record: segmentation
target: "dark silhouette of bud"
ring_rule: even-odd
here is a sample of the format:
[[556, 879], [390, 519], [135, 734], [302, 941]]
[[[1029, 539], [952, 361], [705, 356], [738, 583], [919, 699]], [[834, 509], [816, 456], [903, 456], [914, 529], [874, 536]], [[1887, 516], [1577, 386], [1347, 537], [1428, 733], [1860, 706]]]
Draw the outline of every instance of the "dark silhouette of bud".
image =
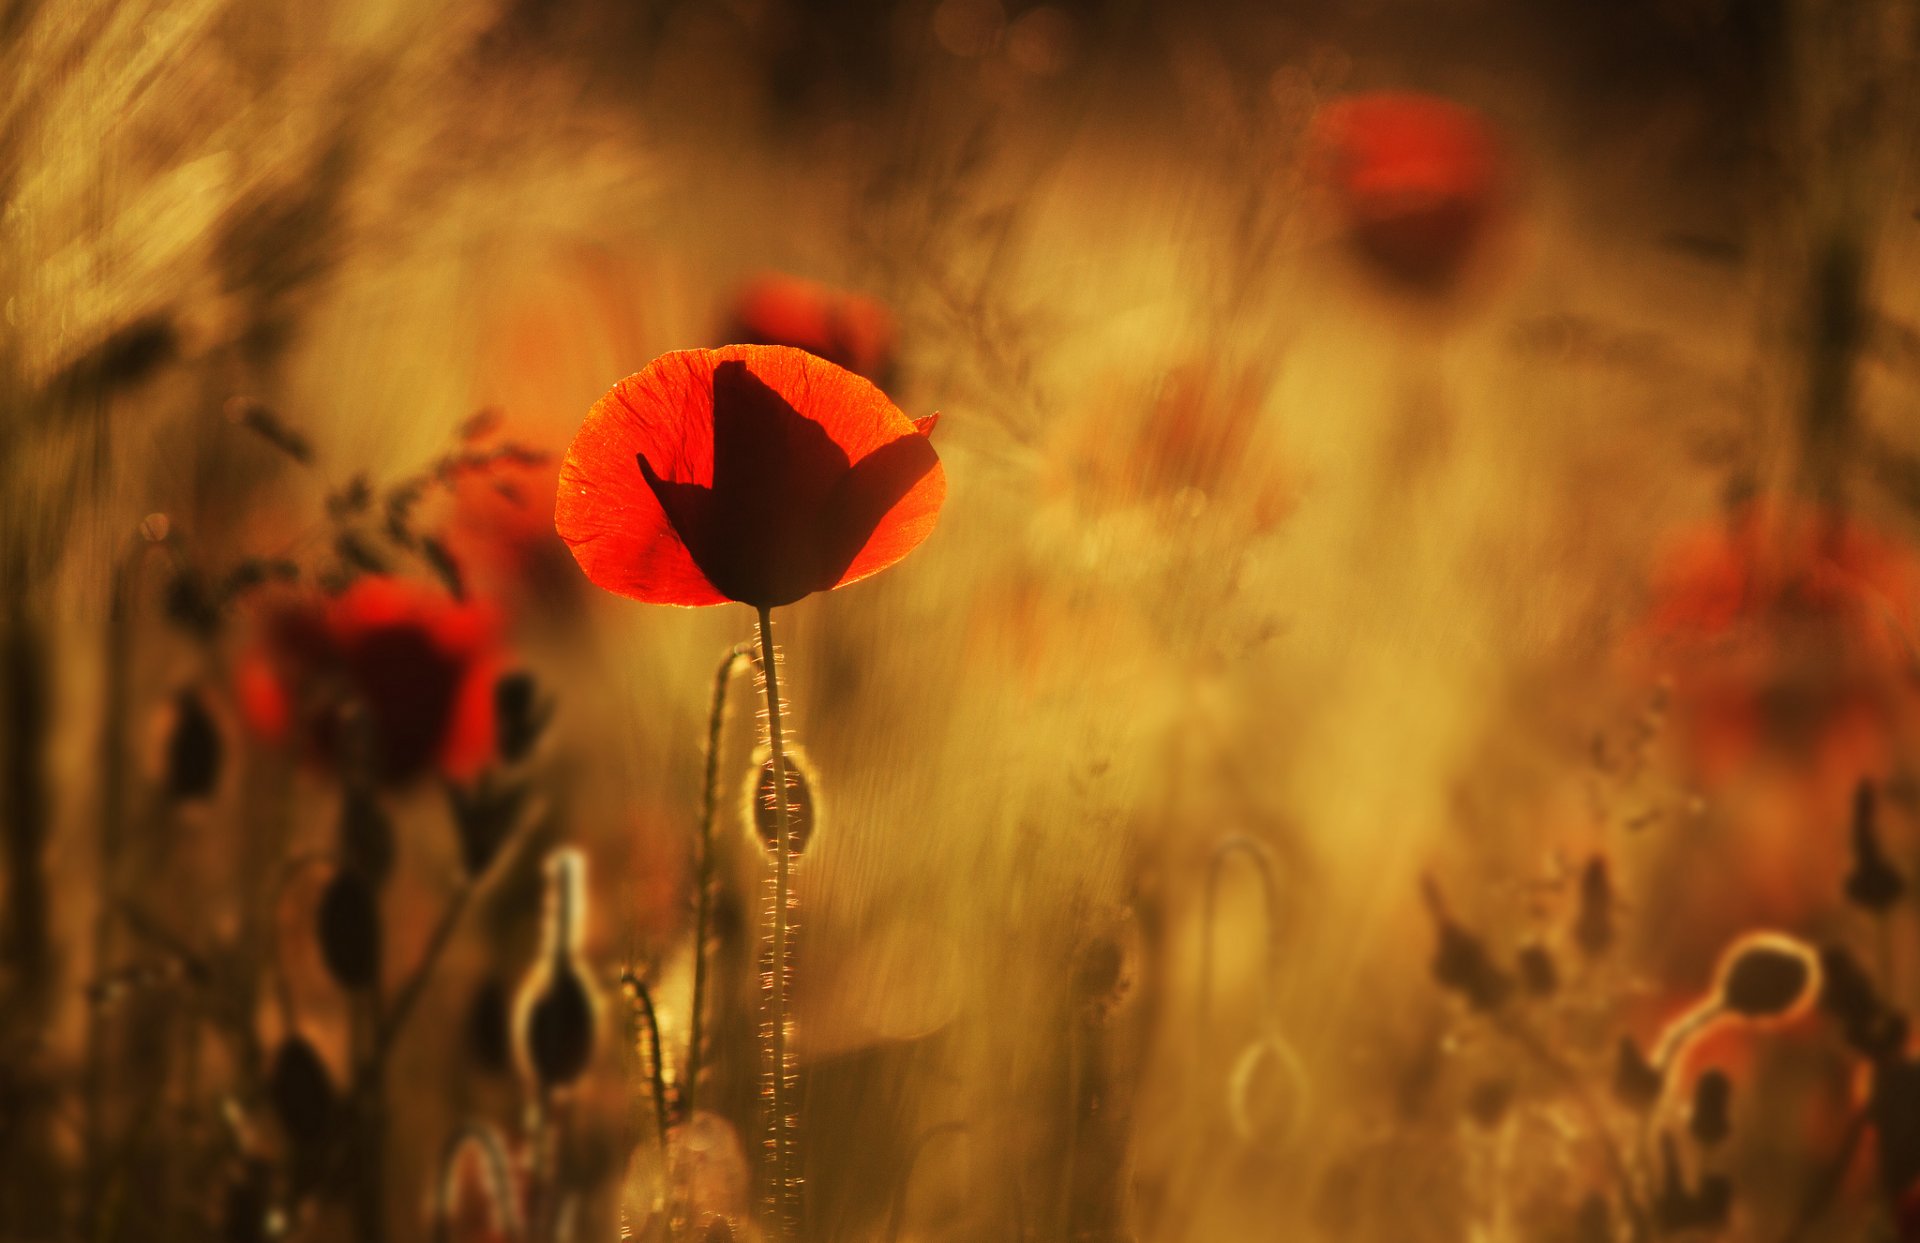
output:
[[391, 874], [396, 852], [394, 831], [390, 820], [371, 791], [364, 788], [351, 788], [345, 795], [337, 828], [338, 851], [345, 866], [364, 875], [373, 886], [383, 885]]
[[1847, 1043], [1863, 1056], [1876, 1060], [1894, 1057], [1905, 1047], [1908, 1024], [1904, 1016], [1885, 1005], [1868, 973], [1845, 947], [1827, 946], [1820, 951], [1821, 1007], [1838, 1022]]
[[1517, 958], [1518, 974], [1522, 985], [1529, 994], [1538, 997], [1549, 997], [1558, 990], [1559, 978], [1557, 965], [1551, 953], [1545, 946], [1535, 943], [1523, 947]]
[[221, 1213], [220, 1237], [223, 1243], [267, 1243], [270, 1237], [269, 1218], [272, 1211], [272, 1169], [265, 1161], [249, 1158], [227, 1183]]
[[451, 783], [447, 788], [463, 865], [469, 876], [478, 876], [486, 871], [497, 857], [501, 848], [521, 824], [530, 789], [522, 784], [496, 786], [484, 779], [470, 790]]
[[563, 1088], [577, 1080], [591, 1061], [597, 1017], [595, 1001], [576, 959], [578, 941], [585, 918], [584, 858], [574, 849], [561, 849], [546, 861], [549, 880], [545, 950], [522, 990], [517, 1033], [523, 1066], [543, 1092]]
[[186, 568], [171, 578], [163, 590], [162, 607], [168, 619], [185, 631], [201, 639], [212, 639], [220, 629], [219, 605], [204, 578], [196, 571]]
[[1702, 1073], [1696, 1081], [1692, 1108], [1689, 1121], [1690, 1134], [1702, 1147], [1713, 1147], [1725, 1140], [1730, 1132], [1731, 1081], [1724, 1072], [1716, 1068]]
[[503, 676], [496, 682], [494, 690], [497, 754], [508, 764], [517, 763], [531, 753], [551, 720], [552, 706], [540, 697], [536, 680], [529, 672], [517, 671]]
[[1814, 996], [1818, 978], [1817, 959], [1803, 944], [1782, 935], [1750, 934], [1734, 944], [1723, 961], [1719, 982], [1719, 1003], [1725, 1010], [1751, 1020], [1775, 1019], [1789, 1016], [1807, 1005]]
[[1629, 1108], [1641, 1113], [1653, 1107], [1659, 1100], [1664, 1089], [1663, 1074], [1649, 1062], [1631, 1037], [1623, 1035], [1618, 1043], [1613, 1089], [1616, 1099]]
[[1573, 931], [1574, 942], [1588, 958], [1599, 958], [1610, 949], [1614, 941], [1614, 909], [1615, 901], [1608, 863], [1604, 856], [1594, 855], [1589, 859], [1582, 872], [1579, 885], [1578, 905]]
[[222, 767], [224, 744], [216, 723], [198, 692], [190, 688], [179, 691], [175, 700], [173, 721], [166, 740], [164, 787], [169, 797], [182, 801], [204, 799], [213, 793]]
[[353, 869], [343, 868], [330, 880], [319, 902], [316, 924], [316, 934], [323, 961], [330, 975], [342, 988], [356, 991], [374, 988], [378, 981], [381, 959], [381, 926], [376, 894], [365, 878]]
[[[790, 747], [785, 756], [788, 820], [788, 842], [792, 855], [798, 857], [808, 848], [815, 829], [817, 812], [812, 777], [798, 751]], [[754, 826], [765, 849], [771, 854], [778, 850], [778, 808], [775, 798], [775, 782], [772, 759], [768, 758], [760, 764], [751, 803]]]
[[1884, 913], [1899, 901], [1905, 890], [1905, 881], [1886, 856], [1878, 835], [1875, 792], [1872, 783], [1862, 780], [1856, 789], [1852, 825], [1853, 866], [1843, 882], [1843, 891], [1848, 900], [1859, 907], [1877, 913]]
[[269, 1070], [266, 1087], [269, 1105], [287, 1140], [295, 1182], [304, 1183], [319, 1175], [332, 1148], [340, 1119], [341, 1103], [326, 1065], [312, 1045], [298, 1034], [286, 1037], [276, 1049]]
[[1436, 925], [1438, 942], [1430, 967], [1434, 979], [1442, 988], [1460, 995], [1475, 1010], [1492, 1011], [1504, 1004], [1513, 991], [1513, 980], [1497, 966], [1482, 942], [1455, 922], [1448, 912], [1438, 887], [1429, 876], [1423, 883], [1423, 892]]

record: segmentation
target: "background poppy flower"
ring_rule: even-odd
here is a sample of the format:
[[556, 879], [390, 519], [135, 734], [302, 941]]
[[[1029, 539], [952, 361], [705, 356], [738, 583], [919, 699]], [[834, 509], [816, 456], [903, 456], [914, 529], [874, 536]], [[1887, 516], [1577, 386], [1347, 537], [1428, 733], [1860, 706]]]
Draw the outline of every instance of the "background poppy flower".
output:
[[669, 353], [614, 387], [592, 409], [562, 463], [555, 525], [589, 578], [603, 588], [646, 602], [692, 606], [735, 601], [770, 609], [871, 575], [903, 558], [931, 532], [945, 494], [944, 473], [928, 439], [935, 418], [910, 421], [870, 382], [799, 348], [750, 345]]
[[1381, 92], [1353, 96], [1327, 105], [1315, 116], [1310, 142], [1337, 197], [1353, 244], [1385, 275], [1410, 285], [1437, 289], [1452, 284], [1484, 233], [1498, 198], [1501, 157], [1493, 132], [1480, 115], [1461, 104], [1419, 93]]
[[1914, 694], [1909, 638], [1920, 606], [1920, 564], [1896, 544], [1847, 516], [1805, 505], [1761, 501], [1744, 506], [1726, 521], [1679, 535], [1668, 544], [1654, 574], [1653, 600], [1641, 638], [1654, 660], [1673, 670], [1676, 717], [1696, 771], [1710, 780], [1723, 779], [1753, 759], [1768, 758], [1807, 773], [1843, 792], [1863, 773], [1883, 768]]
[[492, 678], [496, 666], [494, 617], [490, 607], [454, 599], [423, 585], [384, 576], [360, 577], [341, 597], [307, 599], [281, 605], [267, 614], [260, 643], [240, 661], [238, 691], [243, 715], [257, 734], [270, 740], [289, 741], [333, 767], [358, 762], [352, 720], [364, 721], [365, 765], [372, 780], [400, 786], [434, 769], [455, 780], [473, 776], [490, 755], [494, 736]]
[[748, 344], [784, 345], [799, 348], [884, 385], [890, 377], [894, 364], [896, 329], [889, 309], [877, 299], [783, 273], [773, 272], [758, 275], [743, 286], [736, 297], [728, 338]]

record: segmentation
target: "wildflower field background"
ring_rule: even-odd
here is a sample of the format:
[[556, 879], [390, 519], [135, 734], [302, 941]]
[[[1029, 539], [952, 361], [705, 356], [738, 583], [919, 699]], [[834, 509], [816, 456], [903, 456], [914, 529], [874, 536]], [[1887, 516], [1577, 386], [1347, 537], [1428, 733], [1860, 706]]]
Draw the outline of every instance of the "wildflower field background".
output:
[[[1920, 420], [1920, 13], [1903, 0], [1228, 0], [316, 0], [0, 0], [0, 1239], [13, 1240], [1230, 1240], [1559, 1243], [1920, 1239], [1920, 1071], [1905, 1013], [1920, 1001]], [[930, 433], [947, 489], [932, 534], [882, 575], [780, 605], [778, 682], [796, 755], [791, 976], [797, 1191], [768, 1159], [770, 824], [754, 609], [641, 607], [595, 587], [554, 530], [562, 459], [597, 400], [661, 354], [738, 343], [798, 346], [866, 380]]]

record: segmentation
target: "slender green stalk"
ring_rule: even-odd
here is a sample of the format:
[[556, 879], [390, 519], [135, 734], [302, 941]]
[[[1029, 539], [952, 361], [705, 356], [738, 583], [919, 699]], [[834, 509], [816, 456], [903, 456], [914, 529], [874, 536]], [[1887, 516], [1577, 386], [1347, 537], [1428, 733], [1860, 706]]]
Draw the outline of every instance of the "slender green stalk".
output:
[[714, 680], [708, 726], [704, 793], [696, 860], [696, 900], [692, 999], [689, 1018], [688, 1051], [679, 1096], [679, 1114], [684, 1121], [693, 1121], [704, 1058], [704, 1019], [708, 982], [707, 957], [712, 915], [714, 872], [713, 837], [720, 792], [719, 760], [726, 715], [727, 693], [736, 667], [751, 655], [753, 645], [744, 643], [731, 646], [720, 664]]
[[776, 815], [775, 889], [772, 928], [772, 989], [770, 1094], [774, 1210], [776, 1239], [792, 1239], [798, 1229], [799, 1197], [797, 1120], [793, 1115], [792, 1089], [788, 1045], [790, 996], [788, 899], [790, 890], [791, 850], [784, 735], [770, 607], [759, 608], [759, 638], [764, 674]]

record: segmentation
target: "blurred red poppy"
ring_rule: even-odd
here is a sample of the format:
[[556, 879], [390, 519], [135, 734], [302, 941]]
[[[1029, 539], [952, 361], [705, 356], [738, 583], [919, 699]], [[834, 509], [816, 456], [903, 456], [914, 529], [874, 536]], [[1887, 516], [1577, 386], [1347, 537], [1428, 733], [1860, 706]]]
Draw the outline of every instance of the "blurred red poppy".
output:
[[782, 345], [800, 348], [883, 385], [887, 381], [894, 363], [895, 329], [893, 318], [886, 306], [873, 298], [778, 272], [760, 274], [742, 287], [736, 299], [729, 336], [731, 340], [751, 344]]
[[[558, 484], [558, 452], [539, 457], [504, 458], [484, 470], [460, 472], [453, 480], [443, 539], [470, 586], [481, 596], [517, 613], [541, 612], [553, 617], [567, 614], [577, 601], [580, 580], [569, 555], [555, 533], [548, 504]], [[533, 437], [505, 432], [510, 444], [531, 444]]]
[[494, 611], [485, 605], [458, 601], [426, 586], [385, 576], [360, 577], [342, 596], [285, 602], [266, 613], [259, 643], [240, 661], [237, 690], [243, 715], [255, 732], [270, 741], [285, 741], [331, 767], [358, 767], [379, 784], [403, 785], [434, 770], [454, 779], [471, 778], [488, 759], [493, 743], [493, 675], [497, 669]]
[[767, 609], [867, 577], [903, 558], [933, 530], [945, 492], [944, 472], [928, 438], [936, 416], [910, 421], [870, 381], [795, 348], [750, 345], [669, 353], [614, 387], [591, 410], [562, 464], [555, 524], [589, 579], [605, 589], [646, 602], [694, 606], [736, 601]]
[[1453, 283], [1492, 219], [1499, 195], [1502, 159], [1492, 128], [1475, 111], [1446, 99], [1417, 93], [1381, 92], [1351, 96], [1325, 105], [1313, 120], [1309, 145], [1336, 195], [1352, 242], [1384, 275], [1411, 286], [1437, 290]]
[[1720, 524], [1683, 533], [1668, 543], [1655, 571], [1652, 605], [1641, 634], [1649, 655], [1673, 677], [1675, 718], [1699, 776], [1716, 781], [1758, 758], [1814, 775], [1844, 793], [1860, 775], [1881, 769], [1916, 699], [1911, 637], [1920, 606], [1920, 562], [1906, 549], [1846, 516], [1799, 504], [1759, 502], [1745, 505]]

